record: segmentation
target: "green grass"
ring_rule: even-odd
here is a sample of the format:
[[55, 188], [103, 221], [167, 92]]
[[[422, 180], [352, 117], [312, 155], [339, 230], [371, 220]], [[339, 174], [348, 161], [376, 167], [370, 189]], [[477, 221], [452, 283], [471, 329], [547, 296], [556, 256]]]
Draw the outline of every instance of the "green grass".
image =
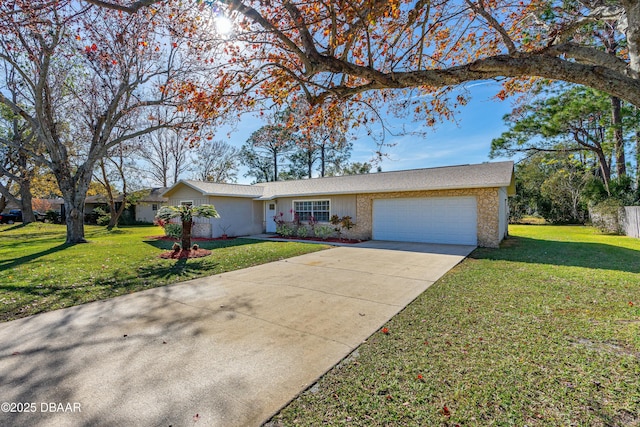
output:
[[0, 321], [6, 321], [34, 314], [156, 287], [207, 275], [211, 275], [273, 261], [323, 249], [328, 246], [290, 242], [271, 242], [243, 239], [207, 242], [198, 242], [202, 248], [213, 250], [213, 254], [204, 258], [185, 260], [162, 260], [157, 255], [171, 247], [172, 242], [155, 240], [148, 237], [162, 234], [162, 228], [152, 226], [119, 228], [109, 231], [102, 227], [86, 226], [86, 236], [90, 244], [65, 245], [65, 227], [58, 225], [37, 223], [24, 226], [0, 225]]
[[268, 425], [275, 426], [305, 425], [406, 426], [561, 426], [640, 426], [640, 240], [601, 234], [592, 228], [573, 226], [514, 226], [509, 229], [512, 235], [499, 250], [481, 249], [451, 271], [385, 325], [389, 333], [376, 332], [351, 355], [275, 416]]

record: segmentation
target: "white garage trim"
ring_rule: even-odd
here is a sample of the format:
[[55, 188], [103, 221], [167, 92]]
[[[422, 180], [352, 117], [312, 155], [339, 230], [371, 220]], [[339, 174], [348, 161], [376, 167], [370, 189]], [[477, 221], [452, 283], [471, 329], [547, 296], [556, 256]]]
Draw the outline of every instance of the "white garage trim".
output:
[[473, 245], [477, 245], [477, 199], [472, 196], [462, 196], [460, 197], [437, 197], [378, 199], [373, 200], [373, 216], [372, 235], [374, 240], [388, 240], [399, 241]]

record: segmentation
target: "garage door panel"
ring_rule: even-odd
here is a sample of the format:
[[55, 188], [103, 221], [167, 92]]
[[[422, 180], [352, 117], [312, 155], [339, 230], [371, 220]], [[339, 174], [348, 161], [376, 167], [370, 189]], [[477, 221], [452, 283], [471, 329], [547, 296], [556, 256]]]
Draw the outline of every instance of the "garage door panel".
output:
[[477, 203], [475, 197], [439, 197], [432, 198], [376, 199], [373, 204], [373, 238], [377, 240], [390, 240], [418, 242], [477, 245]]

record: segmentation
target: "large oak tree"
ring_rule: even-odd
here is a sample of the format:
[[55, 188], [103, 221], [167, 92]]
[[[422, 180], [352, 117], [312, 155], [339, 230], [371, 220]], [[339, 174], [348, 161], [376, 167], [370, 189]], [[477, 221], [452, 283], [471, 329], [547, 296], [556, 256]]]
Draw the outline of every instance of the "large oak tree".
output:
[[161, 105], [176, 109], [184, 108], [186, 95], [174, 91], [173, 82], [194, 84], [205, 75], [202, 71], [207, 55], [191, 62], [188, 54], [202, 55], [197, 48], [199, 40], [194, 37], [191, 46], [183, 48], [182, 35], [187, 27], [198, 21], [175, 16], [180, 10], [172, 9], [165, 12], [146, 10], [136, 14], [128, 14], [75, 1], [17, 0], [10, 2], [0, 2], [0, 60], [6, 73], [13, 73], [20, 89], [17, 99], [6, 96], [6, 87], [0, 88], [0, 102], [26, 123], [30, 134], [45, 149], [40, 153], [32, 153], [37, 162], [47, 166], [54, 174], [64, 199], [66, 211], [67, 243], [84, 242], [84, 202], [96, 163], [112, 148], [164, 127], [188, 126], [184, 112], [160, 118], [152, 113]]
[[[284, 88], [301, 94], [316, 102], [331, 98], [351, 97], [375, 90], [416, 88], [426, 94], [469, 81], [509, 77], [520, 78], [534, 76], [567, 81], [593, 87], [627, 100], [636, 105], [640, 104], [640, 4], [636, 1], [595, 1], [417, 0], [335, 0], [323, 2], [289, 1], [229, 0], [229, 8], [242, 15], [237, 37], [254, 48], [243, 56], [243, 67], [258, 76], [269, 76], [265, 90], [273, 95]], [[615, 37], [625, 49], [607, 51], [595, 37], [594, 27], [608, 25], [616, 29]], [[510, 83], [505, 90], [518, 89], [519, 83]], [[431, 106], [439, 108], [439, 100], [434, 100]]]
[[[388, 102], [404, 90], [415, 90], [417, 94], [439, 95], [428, 99], [426, 104], [419, 98], [397, 97], [401, 107], [410, 107], [431, 121], [431, 112], [450, 114], [450, 109], [465, 101], [460, 96], [447, 96], [446, 89], [471, 81], [489, 79], [505, 79], [505, 90], [500, 96], [526, 88], [526, 78], [539, 77], [562, 80], [598, 89], [640, 106], [640, 3], [634, 0], [584, 0], [580, 1], [534, 0], [332, 0], [311, 2], [298, 0], [227, 0], [203, 4], [226, 4], [226, 13], [234, 17], [237, 25], [228, 50], [233, 59], [233, 69], [226, 68], [240, 89], [252, 88], [280, 102], [283, 97], [305, 97], [312, 103], [330, 101], [325, 107], [339, 106], [346, 98], [354, 102]], [[85, 0], [86, 2], [130, 12], [135, 12], [161, 2], [146, 0], [117, 2], [108, 0]], [[605, 25], [613, 30], [608, 49], [597, 38]]]

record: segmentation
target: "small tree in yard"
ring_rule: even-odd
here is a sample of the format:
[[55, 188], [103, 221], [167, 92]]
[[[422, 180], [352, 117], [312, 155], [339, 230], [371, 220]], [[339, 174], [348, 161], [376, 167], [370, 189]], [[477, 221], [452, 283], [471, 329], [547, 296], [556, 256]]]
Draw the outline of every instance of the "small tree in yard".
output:
[[219, 218], [220, 216], [213, 205], [205, 204], [198, 206], [185, 205], [177, 206], [165, 206], [159, 209], [156, 218], [166, 221], [175, 218], [180, 218], [182, 225], [181, 245], [183, 250], [189, 250], [191, 242], [191, 233], [193, 221], [193, 217], [212, 218]]

